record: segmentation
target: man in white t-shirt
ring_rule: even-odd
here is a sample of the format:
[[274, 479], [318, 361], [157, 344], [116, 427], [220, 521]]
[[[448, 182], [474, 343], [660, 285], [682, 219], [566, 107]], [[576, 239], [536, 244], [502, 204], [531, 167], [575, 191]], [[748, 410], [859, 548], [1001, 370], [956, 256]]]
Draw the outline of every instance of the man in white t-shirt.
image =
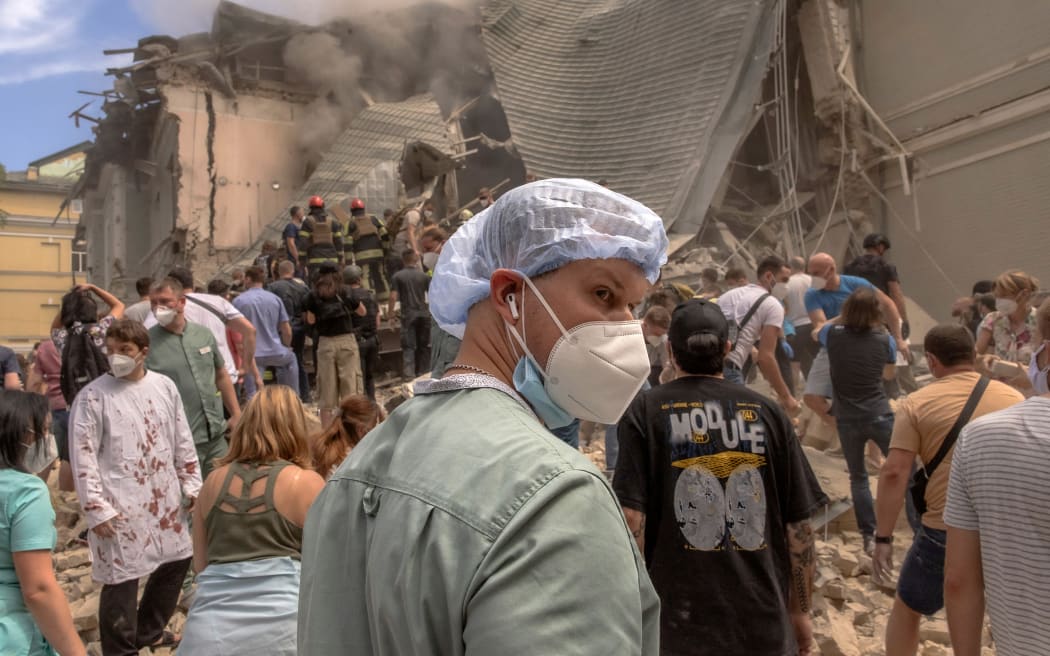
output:
[[788, 294], [785, 300], [785, 318], [794, 326], [795, 334], [787, 338], [793, 352], [792, 366], [796, 376], [800, 370], [802, 375], [808, 377], [811, 366], [819, 350], [819, 343], [812, 338], [812, 322], [805, 306], [806, 291], [811, 287], [812, 277], [805, 272], [806, 262], [804, 258], [797, 256], [790, 259], [792, 274], [788, 282]]
[[731, 325], [737, 325], [738, 331], [733, 343], [733, 349], [726, 358], [724, 375], [727, 381], [745, 384], [743, 372], [747, 361], [751, 356], [753, 348], [758, 344], [757, 363], [763, 375], [773, 388], [783, 408], [790, 413], [796, 412], [800, 407], [790, 390], [781, 373], [776, 359], [776, 349], [780, 347], [785, 313], [782, 303], [788, 292], [788, 283], [791, 273], [784, 261], [777, 257], [772, 256], [762, 260], [757, 269], [758, 284], [751, 284], [729, 290], [718, 298], [717, 303]]
[[[231, 380], [236, 384], [244, 382], [245, 376], [250, 375], [254, 377], [258, 389], [262, 389], [263, 381], [254, 360], [256, 341], [256, 329], [233, 304], [220, 296], [198, 293], [185, 293], [186, 301], [184, 315], [187, 321], [206, 327], [214, 336]], [[228, 342], [226, 332], [227, 328], [241, 335], [243, 339], [242, 346], [243, 354], [242, 359], [243, 371], [239, 371]], [[187, 269], [178, 267], [169, 272], [168, 276], [180, 282], [186, 290], [193, 289], [193, 274]], [[151, 314], [143, 324], [148, 329], [157, 324], [156, 318]]]
[[948, 525], [944, 583], [944, 596], [954, 654], [964, 656], [981, 654], [983, 618], [986, 607], [998, 656], [1023, 656], [1046, 653], [1050, 637], [1050, 530], [1050, 473], [1045, 465], [1050, 458], [1050, 395], [1042, 395], [974, 420], [963, 430], [953, 453], [944, 522]]

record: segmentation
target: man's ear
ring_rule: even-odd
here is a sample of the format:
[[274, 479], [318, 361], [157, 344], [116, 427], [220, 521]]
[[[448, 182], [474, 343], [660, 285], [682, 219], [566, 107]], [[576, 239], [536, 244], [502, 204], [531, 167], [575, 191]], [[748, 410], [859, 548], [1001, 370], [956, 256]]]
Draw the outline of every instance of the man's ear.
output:
[[733, 350], [734, 346], [733, 342], [726, 340], [724, 348], [724, 356], [728, 356], [731, 352]]
[[[508, 269], [497, 269], [490, 278], [490, 299], [494, 307], [505, 322], [511, 325], [515, 325], [524, 311], [522, 290], [523, 286], [520, 274]], [[515, 308], [512, 312], [512, 302]]]

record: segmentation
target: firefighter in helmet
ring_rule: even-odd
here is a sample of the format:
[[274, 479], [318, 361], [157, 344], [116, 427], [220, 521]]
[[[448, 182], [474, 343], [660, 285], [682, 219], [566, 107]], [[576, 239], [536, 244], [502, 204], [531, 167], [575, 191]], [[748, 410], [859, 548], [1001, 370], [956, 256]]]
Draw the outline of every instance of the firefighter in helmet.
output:
[[326, 213], [324, 200], [319, 196], [314, 196], [309, 199], [309, 212], [300, 229], [300, 238], [305, 247], [300, 257], [304, 257], [304, 264], [309, 268], [311, 278], [315, 277], [317, 271], [325, 264], [339, 266], [343, 265], [344, 243], [344, 230], [342, 225]]
[[385, 275], [385, 262], [386, 252], [389, 248], [389, 236], [385, 226], [376, 216], [367, 214], [365, 204], [360, 198], [352, 198], [350, 205], [351, 217], [346, 231], [345, 248], [345, 261], [353, 259], [354, 263], [362, 269], [364, 286], [374, 292], [378, 301], [385, 302], [389, 296], [389, 287]]

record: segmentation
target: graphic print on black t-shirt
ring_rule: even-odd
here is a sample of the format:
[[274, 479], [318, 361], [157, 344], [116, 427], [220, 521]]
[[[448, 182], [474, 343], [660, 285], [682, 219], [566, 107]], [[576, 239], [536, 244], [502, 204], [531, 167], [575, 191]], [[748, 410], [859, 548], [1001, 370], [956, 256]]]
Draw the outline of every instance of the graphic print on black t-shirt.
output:
[[762, 471], [767, 465], [766, 426], [760, 419], [761, 406], [754, 402], [726, 400], [663, 403], [658, 407], [669, 423], [671, 465], [682, 470], [674, 487], [674, 510], [679, 527], [690, 548], [703, 551], [713, 551], [731, 548], [752, 551], [766, 548], [767, 501]]
[[661, 598], [661, 653], [665, 656], [745, 654], [749, 656], [783, 656], [797, 652], [789, 611], [789, 559], [786, 525], [807, 518], [826, 499], [785, 414], [774, 402], [744, 387], [711, 377], [683, 377], [639, 394], [616, 427], [620, 450], [612, 486], [623, 507], [645, 513], [644, 552], [649, 575]]

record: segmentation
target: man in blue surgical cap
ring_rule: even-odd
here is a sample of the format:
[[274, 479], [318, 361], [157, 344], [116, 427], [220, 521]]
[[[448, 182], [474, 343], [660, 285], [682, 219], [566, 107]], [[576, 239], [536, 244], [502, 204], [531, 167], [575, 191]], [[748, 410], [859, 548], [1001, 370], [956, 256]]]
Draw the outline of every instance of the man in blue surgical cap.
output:
[[649, 375], [649, 362], [641, 327], [631, 314], [666, 260], [667, 240], [660, 218], [643, 205], [587, 181], [552, 179], [516, 188], [459, 230], [444, 246], [430, 290], [431, 311], [441, 327], [464, 340], [458, 356], [440, 380], [417, 384], [415, 397], [401, 406], [354, 449], [314, 503], [305, 526], [299, 620], [299, 653], [305, 656], [352, 653], [365, 655], [542, 654], [657, 654], [659, 645], [659, 603], [610, 486], [587, 459], [548, 432], [578, 419], [615, 424]]

